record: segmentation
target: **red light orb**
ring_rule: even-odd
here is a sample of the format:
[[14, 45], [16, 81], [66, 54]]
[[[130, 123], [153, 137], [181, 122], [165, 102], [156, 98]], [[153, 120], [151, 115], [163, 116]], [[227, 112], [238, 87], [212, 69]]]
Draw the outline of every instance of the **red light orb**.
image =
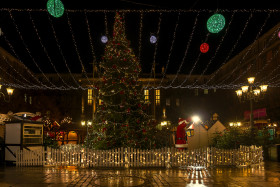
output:
[[206, 43], [202, 43], [200, 47], [200, 50], [203, 54], [204, 53], [208, 52], [209, 48], [209, 45]]

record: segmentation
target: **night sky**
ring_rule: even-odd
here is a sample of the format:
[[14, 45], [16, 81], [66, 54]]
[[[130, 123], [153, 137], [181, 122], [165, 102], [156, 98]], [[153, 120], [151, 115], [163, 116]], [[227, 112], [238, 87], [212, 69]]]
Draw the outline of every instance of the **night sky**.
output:
[[[195, 12], [174, 12], [162, 12], [158, 44], [157, 48], [149, 42], [150, 34], [157, 34], [160, 12], [143, 13], [142, 37], [140, 58], [143, 73], [150, 73], [155, 54], [156, 72], [160, 73], [162, 67], [168, 66], [167, 73], [177, 73], [188, 46], [188, 51], [181, 69], [180, 73], [190, 74], [208, 74], [213, 72], [229, 59], [240, 52], [257, 38], [280, 22], [280, 11], [269, 14], [265, 9], [279, 9], [280, 5], [272, 1], [255, 2], [251, 4], [244, 4], [244, 1], [189, 1], [175, 0], [166, 2], [158, 1], [128, 1], [124, 0], [108, 1], [102, 1], [82, 0], [76, 1], [62, 0], [66, 10], [118, 10], [122, 9], [131, 10], [165, 9], [202, 10], [199, 14]], [[92, 53], [85, 13], [67, 11], [61, 18], [54, 18], [45, 11], [47, 0], [8, 0], [0, 3], [0, 26], [5, 36], [0, 36], [0, 46], [18, 58], [35, 73], [69, 73], [67, 66], [72, 73], [81, 73], [81, 62], [85, 67], [87, 72], [92, 73], [92, 61], [99, 62], [104, 52], [105, 45], [100, 42], [100, 37], [106, 33], [105, 16], [104, 12], [90, 12], [86, 14], [88, 20], [94, 52]], [[128, 12], [124, 14], [127, 38], [131, 41], [131, 46], [137, 57], [139, 56], [140, 12]], [[223, 30], [217, 34], [209, 34], [206, 25], [207, 19], [217, 10], [227, 9], [229, 11], [221, 12], [227, 21]], [[106, 13], [109, 40], [112, 35], [112, 31], [115, 12]], [[200, 45], [206, 41], [210, 46], [209, 52], [201, 54], [199, 50]], [[233, 9], [260, 9], [265, 11], [251, 11], [245, 12], [239, 11], [233, 14]], [[242, 32], [248, 20], [248, 24], [246, 29]], [[11, 50], [12, 45], [16, 54]], [[30, 12], [25, 9], [32, 9]]]

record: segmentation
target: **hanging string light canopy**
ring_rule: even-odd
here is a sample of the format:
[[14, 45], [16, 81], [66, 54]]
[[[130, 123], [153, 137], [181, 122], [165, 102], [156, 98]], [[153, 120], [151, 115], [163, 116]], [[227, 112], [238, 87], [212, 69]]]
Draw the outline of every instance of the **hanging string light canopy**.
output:
[[62, 16], [64, 12], [64, 7], [63, 3], [59, 0], [48, 0], [47, 5], [47, 9], [49, 13], [53, 16], [57, 18]]
[[225, 19], [223, 15], [219, 14], [215, 14], [213, 15], [208, 19], [207, 24], [207, 28], [209, 32], [213, 33], [217, 33], [219, 32], [224, 28], [225, 24]]

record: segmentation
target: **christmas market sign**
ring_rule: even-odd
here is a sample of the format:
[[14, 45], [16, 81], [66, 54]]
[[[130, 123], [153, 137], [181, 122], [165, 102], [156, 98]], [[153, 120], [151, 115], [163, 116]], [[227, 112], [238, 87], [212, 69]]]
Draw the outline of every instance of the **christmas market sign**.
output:
[[64, 11], [64, 7], [63, 3], [59, 0], [48, 0], [47, 5], [47, 9], [49, 13], [53, 16], [57, 18], [57, 17], [61, 17], [63, 15]]

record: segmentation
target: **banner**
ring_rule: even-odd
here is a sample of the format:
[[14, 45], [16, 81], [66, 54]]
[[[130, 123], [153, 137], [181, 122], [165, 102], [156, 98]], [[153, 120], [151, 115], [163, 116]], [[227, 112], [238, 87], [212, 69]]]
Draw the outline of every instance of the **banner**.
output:
[[[267, 116], [266, 109], [267, 108], [263, 108], [259, 109], [253, 110], [253, 119], [258, 119], [263, 118]], [[250, 118], [250, 111], [245, 111], [244, 114], [244, 118], [245, 120], [249, 120]]]

